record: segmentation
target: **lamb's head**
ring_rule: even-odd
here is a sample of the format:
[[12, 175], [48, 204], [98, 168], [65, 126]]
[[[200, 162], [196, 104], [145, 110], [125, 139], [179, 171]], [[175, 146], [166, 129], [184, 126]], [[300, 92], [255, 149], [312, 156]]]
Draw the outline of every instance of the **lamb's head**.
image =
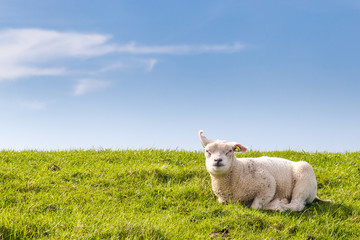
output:
[[208, 139], [202, 135], [203, 131], [199, 130], [199, 135], [201, 142], [205, 148], [206, 163], [206, 167], [209, 173], [215, 175], [222, 175], [227, 174], [230, 170], [232, 165], [236, 158], [234, 153], [238, 151], [245, 152], [247, 148], [238, 143], [232, 142], [228, 142], [220, 140], [213, 141]]

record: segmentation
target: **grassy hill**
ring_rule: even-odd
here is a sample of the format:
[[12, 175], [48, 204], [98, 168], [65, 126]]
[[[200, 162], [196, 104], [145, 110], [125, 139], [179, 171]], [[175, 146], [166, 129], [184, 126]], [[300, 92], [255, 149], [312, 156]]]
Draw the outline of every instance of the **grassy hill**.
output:
[[0, 215], [0, 239], [209, 239], [221, 231], [226, 232], [229, 239], [360, 239], [360, 153], [313, 153], [286, 151], [278, 152], [251, 152], [237, 155], [243, 157], [274, 156], [286, 158], [295, 161], [305, 160], [313, 166], [318, 180], [318, 196], [324, 199], [332, 199], [333, 203], [315, 203], [296, 213], [290, 212], [283, 213], [252, 210], [237, 204], [224, 205], [219, 203], [211, 191], [210, 178], [205, 168], [205, 158], [202, 152], [173, 151], [148, 149], [116, 151], [110, 150], [32, 151], [0, 151]]

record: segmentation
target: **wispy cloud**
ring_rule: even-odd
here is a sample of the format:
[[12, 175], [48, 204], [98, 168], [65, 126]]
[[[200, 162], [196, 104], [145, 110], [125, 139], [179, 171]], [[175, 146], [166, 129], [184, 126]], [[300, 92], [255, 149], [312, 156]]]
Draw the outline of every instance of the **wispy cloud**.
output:
[[0, 80], [13, 79], [24, 77], [48, 75], [47, 76], [66, 74], [66, 66], [60, 67], [48, 67], [52, 62], [60, 59], [77, 58], [88, 58], [107, 54], [114, 51], [114, 47], [106, 43], [110, 37], [99, 34], [86, 34], [67, 32], [61, 32], [37, 29], [9, 29], [0, 31]]
[[147, 65], [147, 71], [150, 72], [152, 71], [155, 66], [158, 62], [158, 60], [153, 58], [151, 59], [149, 59], [145, 60], [145, 64]]
[[[50, 30], [36, 29], [7, 29], [0, 31], [0, 81], [29, 77], [36, 76], [43, 76], [70, 75], [74, 71], [69, 71], [68, 60], [83, 58], [94, 58], [110, 54], [111, 53], [125, 56], [132, 55], [145, 55], [166, 54], [171, 55], [213, 53], [232, 53], [240, 51], [244, 49], [243, 45], [239, 43], [235, 43], [230, 45], [175, 45], [151, 46], [139, 45], [133, 42], [128, 44], [116, 44], [110, 43], [110, 35], [72, 32], [63, 32]], [[152, 57], [142, 62], [145, 70], [150, 72], [159, 61]], [[116, 62], [104, 68], [99, 67], [98, 72], [125, 68], [126, 64]]]
[[115, 48], [117, 52], [121, 53], [138, 54], [190, 54], [213, 53], [231, 53], [240, 51], [244, 50], [245, 46], [239, 43], [235, 43], [231, 45], [176, 45], [154, 46], [140, 46], [133, 42], [129, 44], [121, 46], [118, 46]]
[[131, 71], [135, 69], [145, 69], [145, 71], [150, 72], [152, 71], [155, 66], [158, 62], [158, 59], [154, 58], [132, 58], [132, 57], [122, 61], [118, 61], [116, 62], [100, 68], [100, 70], [92, 72], [95, 73], [93, 74], [99, 75], [99, 73], [103, 73], [113, 71]]
[[90, 92], [97, 91], [106, 88], [110, 86], [110, 82], [108, 81], [103, 81], [95, 79], [80, 79], [76, 85], [73, 92], [74, 96], [80, 96]]
[[19, 102], [19, 105], [24, 108], [31, 110], [42, 110], [46, 109], [46, 108], [49, 104], [49, 102], [35, 100], [32, 100], [28, 101], [23, 101]]
[[128, 66], [128, 65], [122, 62], [114, 62], [116, 63], [111, 63], [111, 64], [101, 68], [99, 71], [100, 72], [106, 72], [118, 70], [123, 70], [129, 67]]

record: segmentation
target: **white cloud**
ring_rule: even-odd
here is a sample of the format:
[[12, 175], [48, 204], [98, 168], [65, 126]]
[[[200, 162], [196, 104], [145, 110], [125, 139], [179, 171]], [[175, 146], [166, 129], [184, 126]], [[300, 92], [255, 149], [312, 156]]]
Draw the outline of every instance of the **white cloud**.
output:
[[145, 64], [147, 65], [147, 71], [150, 72], [151, 72], [155, 65], [157, 64], [158, 60], [153, 58], [151, 59], [146, 60]]
[[63, 68], [42, 68], [36, 67], [24, 66], [13, 64], [2, 64], [0, 63], [1, 68], [0, 75], [0, 81], [6, 79], [14, 79], [23, 77], [36, 76], [53, 76], [62, 75], [66, 73], [66, 70]]
[[114, 63], [113, 63], [107, 66], [103, 67], [98, 71], [101, 72], [105, 72], [117, 70], [123, 70], [127, 68], [128, 67], [125, 63], [121, 62], [116, 62]]
[[90, 92], [97, 91], [106, 88], [110, 86], [110, 82], [106, 81], [103, 81], [95, 79], [80, 79], [74, 89], [74, 93], [72, 93], [76, 96], [80, 96]]
[[244, 49], [244, 45], [239, 43], [235, 43], [231, 45], [182, 45], [148, 46], [139, 46], [135, 43], [131, 43], [126, 45], [116, 47], [116, 51], [121, 53], [138, 54], [190, 54], [211, 53], [216, 53], [214, 52], [222, 53], [231, 53], [240, 51]]
[[23, 101], [19, 103], [20, 106], [27, 109], [34, 110], [43, 110], [47, 108], [45, 107], [47, 107], [49, 103], [47, 102], [35, 100], [31, 101]]
[[0, 60], [28, 62], [38, 61], [71, 56], [93, 56], [104, 55], [115, 50], [111, 45], [103, 45], [109, 40], [109, 36], [98, 34], [86, 34], [71, 32], [60, 32], [48, 30], [34, 29], [10, 29], [6, 30], [0, 31], [0, 48], [2, 52]]
[[145, 71], [150, 72], [152, 71], [155, 66], [158, 62], [158, 60], [154, 58], [129, 58], [121, 62], [119, 61], [108, 65], [103, 67], [99, 70], [92, 73], [97, 74], [112, 71], [128, 71], [140, 69], [145, 69]]
[[93, 57], [103, 55], [115, 51], [111, 45], [105, 45], [109, 38], [108, 36], [97, 34], [86, 34], [66, 32], [61, 32], [37, 29], [9, 29], [0, 31], [0, 80], [13, 79], [23, 77], [47, 75], [48, 76], [66, 74], [66, 68], [62, 67], [58, 68], [41, 66], [47, 65], [53, 61], [66, 58]]
[[[62, 60], [71, 60], [81, 58], [93, 58], [103, 56], [108, 54], [131, 55], [170, 54], [174, 55], [179, 54], [223, 53], [231, 53], [240, 51], [244, 49], [244, 45], [237, 43], [230, 45], [174, 45], [152, 46], [143, 46], [132, 43], [122, 45], [109, 43], [110, 36], [102, 34], [92, 34], [73, 32], [64, 32], [49, 30], [37, 29], [9, 29], [0, 31], [0, 81], [36, 76], [52, 76], [70, 74], [73, 72], [68, 70], [67, 62]], [[124, 69], [128, 65], [121, 63], [115, 63], [103, 68], [95, 71], [100, 72], [104, 72], [117, 69]], [[155, 58], [145, 60], [143, 66], [146, 71], [151, 71], [158, 62]]]

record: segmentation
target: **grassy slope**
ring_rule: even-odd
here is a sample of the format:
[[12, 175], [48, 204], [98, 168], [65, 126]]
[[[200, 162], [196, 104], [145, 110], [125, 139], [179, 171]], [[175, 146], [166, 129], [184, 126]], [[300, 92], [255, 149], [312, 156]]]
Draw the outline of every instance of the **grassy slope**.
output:
[[[360, 238], [360, 193], [359, 189], [360, 167], [360, 153], [332, 154], [334, 153], [306, 153], [289, 151], [260, 153], [250, 152], [238, 156], [255, 157], [264, 155], [282, 157], [296, 161], [303, 160], [307, 161], [313, 166], [317, 176], [319, 188], [318, 195], [324, 199], [332, 199], [333, 203], [314, 203], [301, 212], [296, 213], [290, 212], [282, 213], [251, 210], [236, 204], [223, 205], [218, 203], [211, 191], [210, 178], [204, 166], [204, 155], [200, 152], [150, 150], [120, 151], [102, 150], [45, 152], [47, 151], [0, 152], [0, 207], [0, 239], [147, 239], [203, 239], [210, 238], [210, 234], [227, 228], [232, 239], [351, 239]], [[53, 165], [59, 166], [61, 170], [55, 171], [49, 169]]]

